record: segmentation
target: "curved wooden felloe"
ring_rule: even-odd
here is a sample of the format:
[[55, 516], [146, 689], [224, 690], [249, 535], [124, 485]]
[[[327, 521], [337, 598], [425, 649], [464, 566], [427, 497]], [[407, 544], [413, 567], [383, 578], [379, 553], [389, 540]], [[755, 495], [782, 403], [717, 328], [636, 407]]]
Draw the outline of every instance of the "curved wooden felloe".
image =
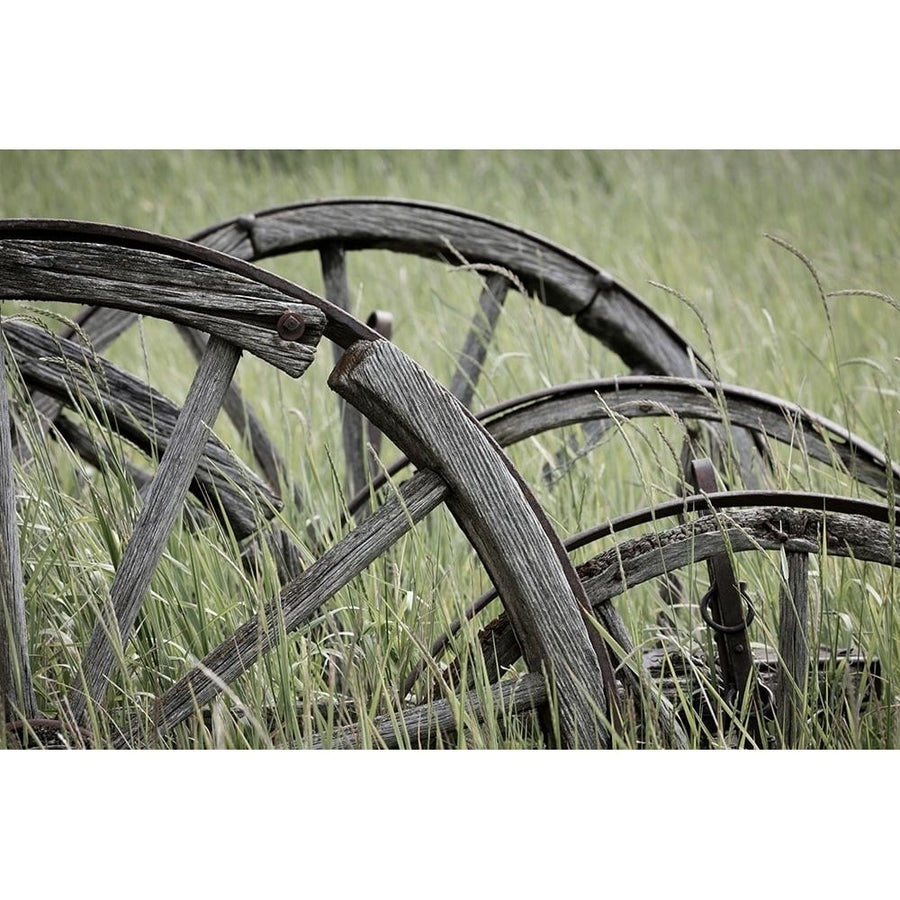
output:
[[[312, 362], [326, 323], [325, 310], [346, 319], [324, 301], [285, 280], [214, 251], [185, 242], [131, 229], [53, 220], [0, 220], [0, 295], [1, 299], [79, 303], [150, 315], [204, 331], [247, 350], [294, 377], [299, 377]], [[296, 340], [281, 340], [276, 324], [285, 313], [294, 313], [304, 322], [305, 332]], [[376, 337], [361, 325], [356, 331], [331, 325], [335, 339], [348, 341]]]
[[[789, 446], [799, 446], [806, 455], [830, 466], [842, 466], [851, 477], [884, 495], [889, 470], [893, 478], [895, 491], [900, 490], [900, 464], [889, 462], [878, 448], [833, 421], [781, 398], [742, 387], [695, 379], [683, 379], [660, 376], [622, 376], [557, 386], [511, 399], [474, 414], [503, 448], [551, 430], [593, 422], [614, 422], [616, 418], [671, 417], [686, 420], [708, 420], [743, 428]], [[349, 514], [354, 515], [371, 499], [371, 492], [382, 489], [388, 481], [409, 466], [409, 459], [399, 458], [371, 481], [371, 486], [348, 501]]]
[[574, 316], [579, 326], [614, 350], [627, 365], [658, 373], [688, 376], [696, 374], [688, 342], [644, 302], [604, 270], [544, 238], [476, 213], [430, 203], [395, 199], [349, 198], [298, 203], [242, 216], [194, 234], [192, 240], [244, 259], [258, 260], [285, 253], [338, 246], [346, 250], [385, 249], [444, 261], [454, 265], [498, 266], [508, 271], [529, 293], [567, 316]]

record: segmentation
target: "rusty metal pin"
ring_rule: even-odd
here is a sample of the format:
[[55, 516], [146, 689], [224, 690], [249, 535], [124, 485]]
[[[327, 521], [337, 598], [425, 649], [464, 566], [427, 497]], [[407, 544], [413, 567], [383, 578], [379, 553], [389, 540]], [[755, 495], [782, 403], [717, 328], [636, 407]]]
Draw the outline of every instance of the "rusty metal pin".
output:
[[288, 311], [281, 315], [277, 323], [276, 328], [279, 336], [282, 340], [289, 341], [296, 341], [303, 335], [305, 328], [305, 323], [301, 315], [295, 312]]

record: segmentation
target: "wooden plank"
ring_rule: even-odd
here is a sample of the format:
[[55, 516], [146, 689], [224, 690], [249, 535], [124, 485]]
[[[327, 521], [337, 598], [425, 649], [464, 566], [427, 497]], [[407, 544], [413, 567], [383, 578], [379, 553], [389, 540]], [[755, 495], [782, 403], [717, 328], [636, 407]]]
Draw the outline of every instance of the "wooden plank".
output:
[[[351, 581], [444, 500], [447, 495], [446, 484], [435, 473], [424, 470], [418, 472], [356, 529], [322, 555], [308, 568], [282, 589], [280, 596], [267, 604], [261, 615], [254, 615], [202, 660], [157, 700], [152, 721], [145, 726], [155, 734], [163, 734], [209, 702], [278, 643], [282, 636], [303, 627], [335, 593]], [[134, 723], [130, 733], [117, 742], [117, 746], [141, 745], [144, 723]]]
[[347, 350], [328, 381], [330, 386], [368, 416], [419, 466], [437, 471], [452, 491], [446, 503], [480, 557], [504, 603], [529, 668], [550, 678], [558, 695], [559, 735], [565, 747], [607, 746], [610, 737], [602, 718], [608, 711], [598, 654], [581, 614], [586, 605], [566, 554], [535, 500], [500, 449], [450, 394], [394, 345], [381, 341], [357, 343]]
[[[249, 351], [296, 378], [312, 363], [325, 326], [325, 316], [316, 306], [298, 303], [277, 289], [231, 271], [141, 248], [76, 241], [3, 238], [0, 242], [0, 299], [73, 302], [107, 306], [166, 319], [208, 332]], [[288, 311], [302, 319], [307, 327], [299, 341], [285, 341], [277, 334], [277, 321]]]
[[6, 353], [4, 336], [0, 330], [0, 699], [2, 703], [0, 728], [12, 719], [36, 717], [36, 702], [32, 680], [27, 638], [24, 587], [18, 537], [9, 403], [6, 370]]
[[127, 643], [149, 585], [185, 497], [204, 447], [240, 357], [240, 349], [214, 336], [208, 344], [172, 434], [169, 446], [161, 461], [110, 589], [110, 607], [103, 610], [105, 618], [96, 624], [84, 658], [84, 691], [73, 688], [71, 706], [76, 720], [83, 721], [88, 700], [101, 701], [119, 649]]
[[458, 358], [456, 370], [451, 380], [450, 391], [466, 408], [470, 408], [484, 364], [489, 346], [503, 307], [509, 287], [509, 281], [502, 275], [490, 272], [485, 279], [484, 285], [479, 301], [479, 306]]

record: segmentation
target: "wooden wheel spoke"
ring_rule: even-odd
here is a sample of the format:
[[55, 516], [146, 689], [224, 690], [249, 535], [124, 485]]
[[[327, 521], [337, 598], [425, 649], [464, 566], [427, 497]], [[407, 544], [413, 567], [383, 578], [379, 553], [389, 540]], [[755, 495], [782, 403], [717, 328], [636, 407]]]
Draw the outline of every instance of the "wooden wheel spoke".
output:
[[[149, 456], [162, 456], [169, 445], [179, 414], [176, 405], [143, 382], [118, 368], [103, 358], [92, 354], [83, 346], [15, 321], [6, 321], [3, 329], [25, 384], [60, 407], [75, 406], [73, 398], [91, 407], [100, 421]], [[240, 463], [216, 436], [210, 432], [191, 489], [215, 515], [225, 519], [239, 541], [256, 531], [262, 519], [281, 506], [281, 501], [247, 467]], [[79, 448], [79, 452], [93, 465], [102, 465], [98, 449], [85, 431], [62, 416], [57, 416], [54, 427]], [[150, 479], [149, 474], [132, 466], [138, 487]]]
[[135, 525], [134, 530], [110, 589], [112, 619], [96, 624], [85, 655], [85, 693], [75, 690], [71, 706], [77, 721], [83, 718], [88, 699], [99, 701], [105, 692], [107, 680], [114, 666], [117, 647], [124, 646], [130, 635], [150, 582], [183, 502], [213, 424], [240, 357], [240, 349], [214, 336], [208, 344], [165, 453]]
[[[390, 498], [344, 539], [321, 555], [312, 565], [283, 588], [279, 597], [267, 605], [263, 615], [251, 618], [158, 699], [151, 728], [157, 733], [164, 733], [191, 715], [196, 708], [207, 703], [277, 644], [282, 634], [294, 631], [305, 625], [330, 598], [375, 560], [445, 499], [447, 490], [442, 478], [426, 470], [419, 472], [401, 487], [397, 496]], [[269, 624], [264, 628], [260, 623], [261, 619]]]
[[787, 552], [785, 556], [787, 569], [785, 582], [780, 586], [779, 603], [778, 657], [783, 662], [776, 683], [775, 695], [783, 742], [787, 746], [793, 746], [801, 733], [804, 699], [806, 695], [810, 660], [809, 629], [810, 624], [808, 583], [809, 569], [809, 554], [802, 552]]
[[[285, 462], [266, 432], [258, 416], [245, 399], [236, 384], [231, 383], [223, 401], [223, 408], [242, 439], [246, 440], [250, 450], [272, 489], [278, 489], [285, 476], [286, 470]], [[208, 339], [203, 333], [180, 325], [177, 330], [194, 356], [199, 361], [205, 349]]]
[[450, 385], [450, 391], [468, 409], [471, 405], [484, 364], [489, 346], [509, 289], [509, 281], [501, 274], [491, 273], [486, 276], [477, 311], [458, 358], [457, 366]]
[[[416, 707], [402, 713], [400, 729], [394, 716], [382, 716], [373, 723], [377, 745], [385, 749], [395, 749], [401, 746], [400, 735], [405, 736], [412, 748], [433, 747], [439, 738], [450, 739], [463, 727], [455, 708], [459, 706], [444, 700], [438, 700], [429, 705]], [[465, 701], [465, 714], [483, 723], [491, 713], [498, 718], [503, 713], [519, 713], [541, 709], [549, 699], [545, 679], [539, 674], [529, 673], [513, 682], [506, 682], [492, 687], [489, 707], [470, 695]], [[362, 742], [360, 725], [350, 725], [337, 729], [327, 741], [319, 735], [312, 743], [312, 748], [347, 749], [360, 747]]]
[[[345, 487], [350, 497], [366, 490], [370, 475], [369, 457], [366, 451], [367, 427], [364, 418], [360, 412], [341, 399], [340, 404], [340, 415], [342, 431], [342, 440], [346, 470], [345, 475]], [[345, 252], [340, 244], [327, 244], [319, 249], [326, 299], [342, 310], [350, 312], [350, 301]], [[343, 351], [339, 346], [334, 345], [334, 362], [338, 362]]]
[[4, 336], [0, 330], [0, 715], [0, 728], [12, 718], [32, 718], [37, 714], [27, 643], [25, 601], [18, 538], [9, 405], [7, 387]]

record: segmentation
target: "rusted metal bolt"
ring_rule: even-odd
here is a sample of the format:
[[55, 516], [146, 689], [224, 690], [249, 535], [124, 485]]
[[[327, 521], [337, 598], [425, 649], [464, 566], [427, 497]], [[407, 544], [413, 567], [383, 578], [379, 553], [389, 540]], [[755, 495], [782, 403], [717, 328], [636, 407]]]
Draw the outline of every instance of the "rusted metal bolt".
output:
[[279, 337], [283, 340], [288, 341], [296, 341], [303, 335], [305, 328], [305, 323], [301, 315], [295, 312], [288, 311], [281, 315], [276, 326]]
[[745, 648], [743, 644], [741, 642], [740, 644], [736, 644], [733, 648], [735, 652], [739, 653], [743, 653]]

